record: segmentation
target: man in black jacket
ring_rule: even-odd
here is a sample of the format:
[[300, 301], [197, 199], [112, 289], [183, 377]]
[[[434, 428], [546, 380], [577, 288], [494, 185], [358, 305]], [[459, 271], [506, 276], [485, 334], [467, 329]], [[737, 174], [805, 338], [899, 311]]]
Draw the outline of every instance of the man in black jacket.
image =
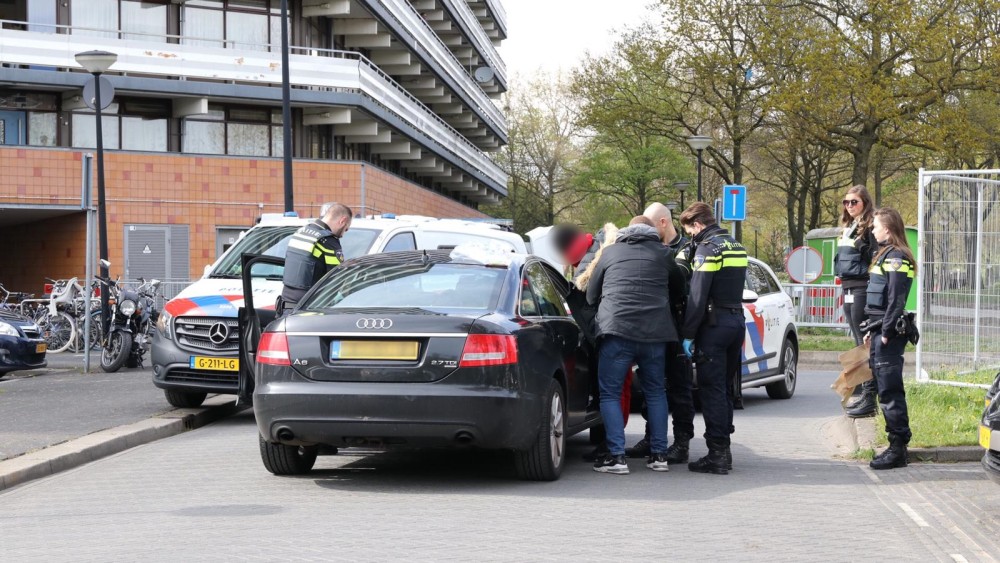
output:
[[338, 203], [333, 203], [325, 206], [322, 217], [311, 222], [299, 229], [291, 238], [289, 242], [283, 276], [283, 289], [276, 305], [276, 312], [279, 316], [292, 309], [310, 288], [329, 271], [342, 263], [345, 259], [339, 239], [348, 231], [352, 221], [352, 212], [348, 206]]
[[614, 244], [606, 248], [594, 271], [587, 289], [587, 301], [597, 307], [597, 332], [599, 340], [599, 368], [600, 404], [605, 426], [609, 453], [595, 462], [594, 471], [626, 475], [629, 471], [625, 458], [624, 422], [620, 405], [621, 390], [629, 367], [634, 363], [638, 363], [640, 379], [647, 403], [650, 432], [651, 452], [646, 466], [656, 471], [667, 471], [667, 422], [668, 412], [664, 387], [666, 343], [678, 341], [678, 334], [670, 312], [671, 299], [683, 298], [683, 286], [671, 287], [671, 271], [675, 280], [680, 273], [668, 249], [664, 247], [656, 230], [648, 218], [637, 215], [627, 228], [621, 230]]

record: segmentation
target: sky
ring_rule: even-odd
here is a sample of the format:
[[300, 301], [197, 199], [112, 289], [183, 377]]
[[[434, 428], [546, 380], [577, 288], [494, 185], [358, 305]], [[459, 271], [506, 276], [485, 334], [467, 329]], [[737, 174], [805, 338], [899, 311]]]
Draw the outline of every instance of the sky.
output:
[[637, 25], [650, 16], [647, 7], [651, 0], [501, 0], [507, 14], [508, 38], [502, 42], [499, 52], [506, 64], [509, 76], [529, 77], [541, 71], [551, 73], [568, 72], [581, 61], [588, 51], [592, 54], [605, 54], [612, 46], [616, 37], [615, 30]]

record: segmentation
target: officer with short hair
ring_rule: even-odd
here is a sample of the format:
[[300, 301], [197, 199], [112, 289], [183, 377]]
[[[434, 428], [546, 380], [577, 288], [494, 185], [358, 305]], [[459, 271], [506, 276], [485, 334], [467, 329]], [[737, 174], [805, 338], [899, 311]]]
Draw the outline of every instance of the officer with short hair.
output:
[[352, 221], [352, 212], [350, 208], [340, 203], [324, 204], [320, 218], [309, 223], [298, 230], [289, 241], [284, 270], [282, 292], [276, 303], [276, 313], [280, 316], [293, 308], [310, 288], [329, 271], [343, 262], [344, 256], [340, 239], [349, 229]]
[[684, 352], [692, 358], [697, 348], [699, 357], [697, 363], [698, 389], [706, 429], [705, 436], [709, 451], [708, 455], [688, 465], [690, 471], [726, 475], [731, 468], [730, 436], [733, 426], [734, 392], [728, 380], [730, 375], [740, 370], [742, 348], [745, 336], [745, 323], [742, 302], [748, 259], [745, 248], [717, 223], [710, 205], [697, 201], [681, 214], [680, 222], [696, 247], [691, 262], [692, 275], [684, 322], [681, 330]]

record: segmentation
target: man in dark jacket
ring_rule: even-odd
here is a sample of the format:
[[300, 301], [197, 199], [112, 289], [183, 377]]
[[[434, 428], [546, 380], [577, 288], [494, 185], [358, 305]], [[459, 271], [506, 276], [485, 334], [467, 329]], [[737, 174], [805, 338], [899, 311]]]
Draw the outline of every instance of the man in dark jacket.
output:
[[599, 342], [599, 378], [601, 412], [605, 426], [609, 453], [595, 462], [594, 471], [626, 475], [629, 471], [625, 457], [624, 422], [620, 407], [621, 392], [627, 370], [634, 363], [638, 363], [640, 379], [647, 403], [650, 429], [651, 452], [646, 466], [656, 471], [667, 471], [667, 422], [668, 414], [663, 377], [666, 359], [666, 342], [678, 342], [678, 334], [670, 312], [670, 300], [683, 297], [683, 287], [670, 287], [671, 270], [677, 270], [669, 250], [661, 243], [659, 235], [650, 220], [643, 216], [636, 216], [627, 228], [621, 230], [614, 244], [606, 248], [594, 271], [587, 289], [587, 301], [598, 306], [597, 331]]
[[341, 246], [340, 239], [348, 230], [352, 221], [352, 213], [349, 207], [338, 202], [326, 205], [320, 218], [309, 223], [298, 230], [289, 241], [283, 276], [283, 289], [276, 305], [276, 311], [279, 316], [292, 309], [311, 287], [329, 271], [343, 262], [345, 258]]

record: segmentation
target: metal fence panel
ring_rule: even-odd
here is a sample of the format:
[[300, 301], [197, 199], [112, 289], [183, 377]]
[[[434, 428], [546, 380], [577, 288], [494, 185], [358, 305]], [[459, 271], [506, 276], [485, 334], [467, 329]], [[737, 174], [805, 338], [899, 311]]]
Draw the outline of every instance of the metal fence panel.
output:
[[807, 327], [849, 328], [843, 313], [843, 293], [840, 285], [834, 284], [793, 284], [787, 283], [782, 285], [785, 292], [792, 298], [796, 327]]
[[1000, 364], [1000, 204], [1000, 171], [921, 171], [919, 177], [917, 288], [918, 292], [917, 309], [921, 337], [916, 354], [917, 379], [922, 381], [937, 380], [944, 377], [961, 380], [962, 376], [982, 370], [995, 370]]

